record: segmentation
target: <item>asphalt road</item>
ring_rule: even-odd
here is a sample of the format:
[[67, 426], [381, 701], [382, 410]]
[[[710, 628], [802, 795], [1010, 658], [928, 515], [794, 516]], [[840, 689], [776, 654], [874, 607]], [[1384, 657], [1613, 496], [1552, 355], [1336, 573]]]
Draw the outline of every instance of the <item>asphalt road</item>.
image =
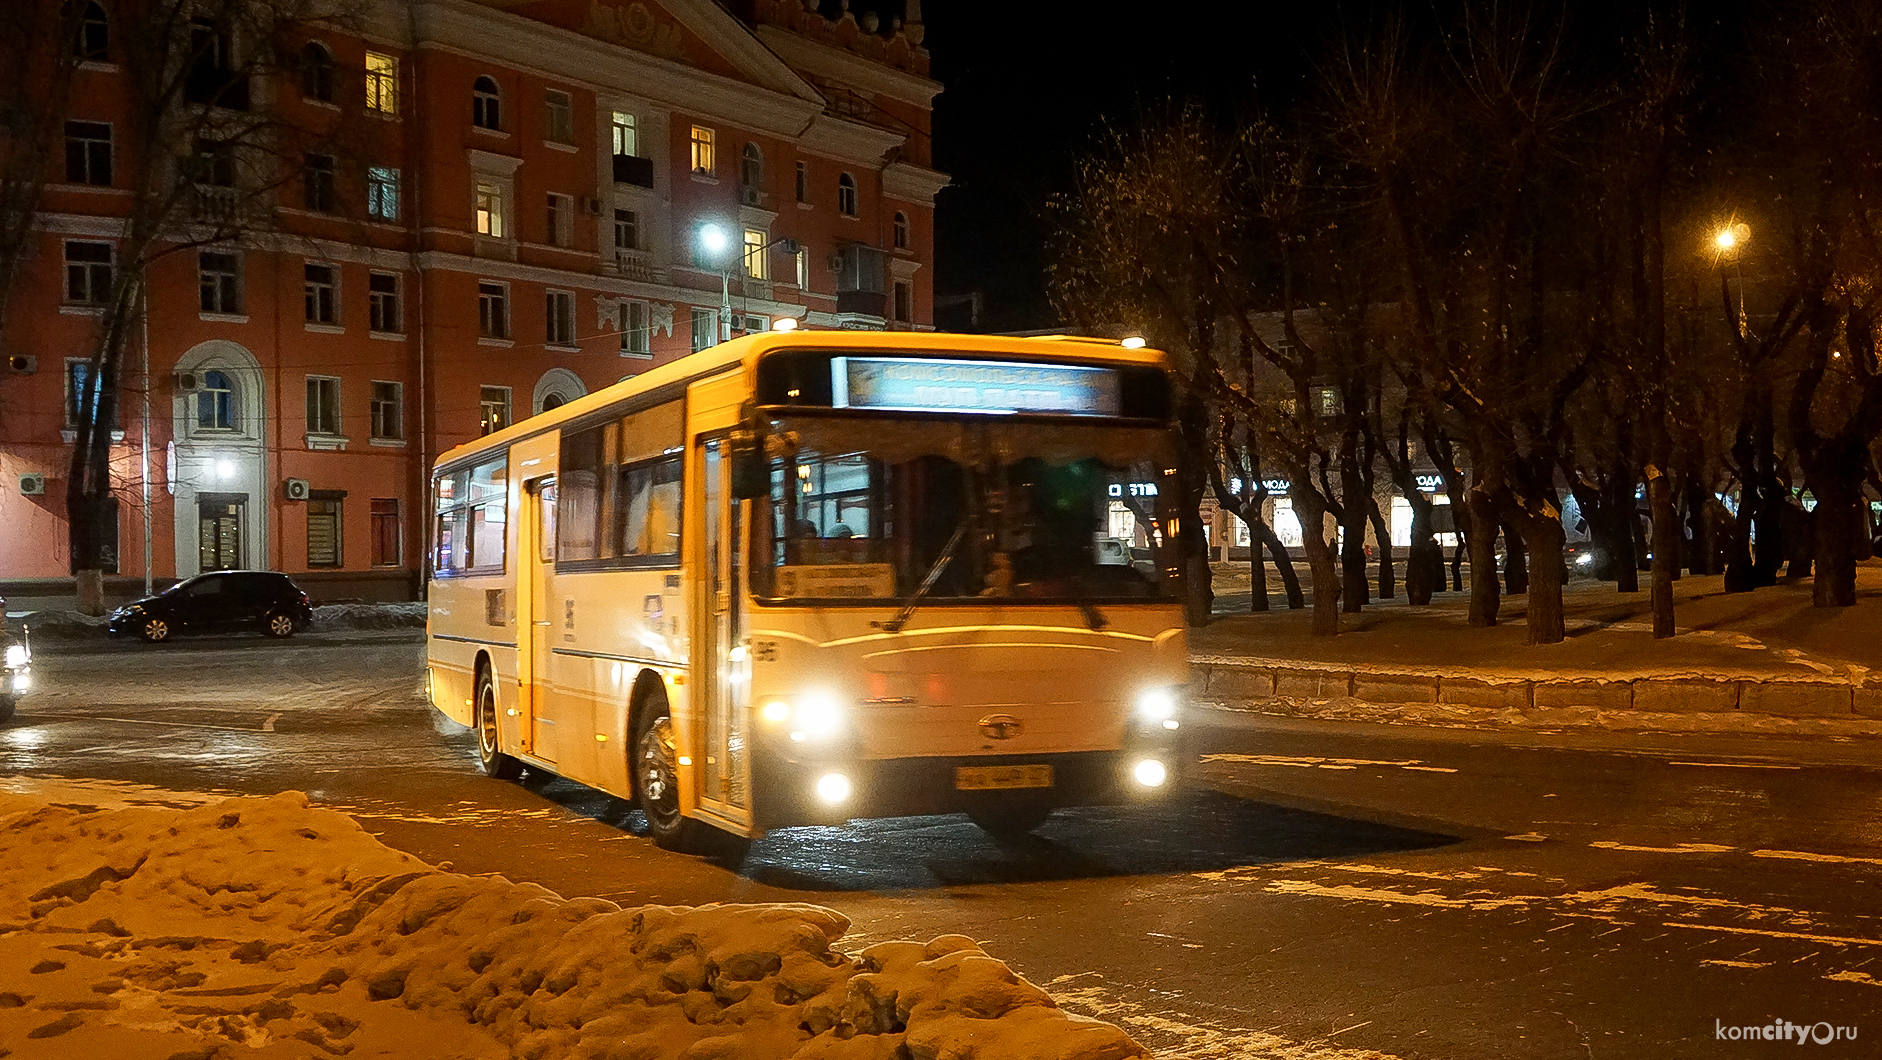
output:
[[[1604, 1059], [1609, 1057], [1876, 1056], [1882, 1015], [1882, 742], [1622, 735], [1498, 734], [1208, 715], [1203, 783], [1163, 805], [1062, 812], [1027, 841], [1001, 846], [960, 818], [919, 818], [783, 831], [761, 840], [738, 871], [655, 850], [624, 803], [549, 776], [497, 782], [476, 773], [468, 732], [433, 716], [420, 697], [422, 646], [407, 635], [357, 634], [189, 641], [165, 646], [40, 644], [40, 688], [0, 730], [0, 784], [48, 791], [60, 802], [158, 800], [297, 789], [358, 817], [390, 844], [469, 873], [493, 872], [623, 904], [809, 900], [851, 917], [854, 943], [965, 932], [1076, 1010], [1118, 1022], [1165, 1057]], [[1858, 1040], [1823, 1045], [1730, 1040], [1731, 1029], [1777, 1022], [1857, 1030]]]

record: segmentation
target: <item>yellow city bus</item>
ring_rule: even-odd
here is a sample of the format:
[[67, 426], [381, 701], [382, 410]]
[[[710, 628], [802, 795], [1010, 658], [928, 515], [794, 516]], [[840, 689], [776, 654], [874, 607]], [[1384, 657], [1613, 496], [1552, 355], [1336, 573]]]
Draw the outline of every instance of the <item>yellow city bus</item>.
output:
[[960, 811], [995, 835], [1031, 831], [1056, 808], [1162, 796], [1184, 768], [1180, 706], [1188, 669], [1177, 538], [1177, 454], [1169, 370], [1161, 353], [1093, 339], [802, 331], [746, 336], [671, 363], [444, 453], [434, 467], [427, 643], [429, 696], [436, 710], [475, 730], [483, 770], [499, 778], [542, 769], [637, 802], [660, 846], [725, 853], [777, 826]]

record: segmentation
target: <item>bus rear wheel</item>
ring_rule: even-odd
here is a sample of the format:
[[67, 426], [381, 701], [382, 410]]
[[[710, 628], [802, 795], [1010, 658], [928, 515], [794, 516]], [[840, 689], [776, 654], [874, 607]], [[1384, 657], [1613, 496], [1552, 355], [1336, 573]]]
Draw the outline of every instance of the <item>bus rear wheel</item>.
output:
[[677, 751], [673, 723], [664, 703], [651, 704], [639, 729], [631, 765], [636, 800], [645, 815], [652, 840], [662, 849], [705, 856], [734, 866], [742, 861], [751, 840], [727, 833], [685, 815], [680, 811]]
[[475, 695], [475, 723], [478, 740], [478, 753], [480, 766], [485, 773], [493, 778], [508, 780], [520, 776], [523, 767], [520, 761], [500, 751], [497, 697], [489, 668], [479, 669]]

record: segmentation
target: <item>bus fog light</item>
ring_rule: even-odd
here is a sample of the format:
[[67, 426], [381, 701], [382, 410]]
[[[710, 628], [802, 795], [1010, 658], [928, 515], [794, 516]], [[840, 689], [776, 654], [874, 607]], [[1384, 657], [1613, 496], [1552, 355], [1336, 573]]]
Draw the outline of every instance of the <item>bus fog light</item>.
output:
[[1179, 722], [1174, 719], [1165, 719], [1162, 724], [1164, 729], [1169, 730], [1176, 730], [1180, 727]]
[[848, 800], [852, 791], [851, 781], [844, 774], [832, 772], [824, 775], [817, 780], [815, 787], [816, 793], [820, 800], [829, 805], [838, 805]]
[[764, 704], [762, 708], [762, 716], [766, 721], [777, 722], [787, 720], [790, 715], [790, 708], [788, 703], [780, 700], [773, 700]]
[[1154, 788], [1162, 786], [1167, 779], [1167, 769], [1163, 763], [1154, 759], [1145, 759], [1140, 761], [1134, 766], [1133, 774], [1137, 782], [1144, 787]]
[[1154, 688], [1146, 691], [1139, 696], [1136, 707], [1138, 716], [1143, 722], [1154, 723], [1163, 722], [1173, 719], [1177, 712], [1177, 699], [1174, 691], [1167, 688]]
[[5, 665], [9, 668], [19, 668], [27, 665], [29, 660], [28, 649], [23, 645], [15, 644], [7, 646], [5, 653]]
[[12, 690], [16, 693], [23, 693], [29, 690], [31, 686], [31, 679], [29, 675], [21, 673], [15, 676], [13, 680]]

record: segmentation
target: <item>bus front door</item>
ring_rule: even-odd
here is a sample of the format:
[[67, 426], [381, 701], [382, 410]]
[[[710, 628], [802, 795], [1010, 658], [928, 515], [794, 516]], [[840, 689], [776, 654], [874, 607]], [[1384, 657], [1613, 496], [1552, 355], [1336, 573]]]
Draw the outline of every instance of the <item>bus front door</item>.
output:
[[698, 771], [702, 809], [730, 824], [748, 828], [751, 822], [750, 757], [746, 747], [750, 689], [750, 663], [742, 604], [745, 594], [742, 503], [731, 495], [727, 441], [723, 436], [702, 440], [698, 450], [701, 463], [703, 534], [696, 614], [699, 634], [694, 649], [696, 687], [705, 692], [696, 715], [695, 743], [705, 751], [703, 768]]

